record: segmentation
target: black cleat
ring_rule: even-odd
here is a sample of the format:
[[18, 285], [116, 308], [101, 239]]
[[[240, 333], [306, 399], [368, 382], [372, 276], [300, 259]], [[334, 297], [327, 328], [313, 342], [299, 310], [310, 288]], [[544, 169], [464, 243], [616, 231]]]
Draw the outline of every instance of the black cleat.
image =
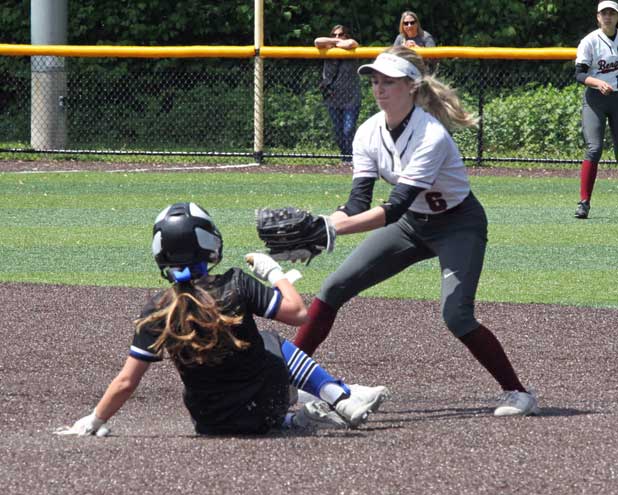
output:
[[578, 206], [577, 209], [575, 213], [575, 217], [579, 219], [584, 219], [588, 218], [590, 207], [590, 202], [585, 200], [578, 202]]

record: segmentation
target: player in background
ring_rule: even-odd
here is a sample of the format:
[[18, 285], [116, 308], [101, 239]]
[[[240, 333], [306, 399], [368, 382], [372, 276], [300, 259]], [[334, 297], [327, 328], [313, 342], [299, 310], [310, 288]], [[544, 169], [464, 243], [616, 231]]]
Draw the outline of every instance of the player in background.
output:
[[[475, 294], [483, 263], [487, 239], [487, 219], [483, 208], [473, 194], [461, 155], [448, 131], [475, 125], [476, 119], [466, 113], [454, 91], [427, 74], [421, 57], [412, 50], [400, 46], [388, 49], [371, 64], [361, 66], [358, 73], [370, 76], [374, 97], [382, 111], [371, 117], [359, 127], [354, 140], [352, 189], [347, 203], [329, 217], [338, 235], [373, 231], [325, 281], [309, 309], [309, 322], [301, 326], [293, 342], [310, 356], [326, 338], [341, 306], [360, 292], [389, 278], [422, 260], [438, 257], [441, 269], [441, 312], [447, 327], [491, 374], [505, 391], [495, 411], [496, 416], [536, 414], [538, 410], [536, 397], [524, 388], [497, 338], [474, 317]], [[374, 183], [380, 177], [394, 186], [385, 204], [371, 208]], [[414, 314], [409, 314], [410, 327], [414, 327]]]
[[616, 92], [618, 84], [618, 42], [617, 38], [618, 12], [618, 3], [614, 1], [601, 1], [597, 7], [597, 22], [600, 28], [586, 35], [578, 45], [575, 66], [575, 79], [586, 86], [583, 96], [582, 117], [582, 127], [586, 148], [585, 157], [581, 164], [580, 181], [580, 199], [575, 214], [575, 218], [586, 219], [589, 215], [591, 198], [597, 174], [598, 164], [602, 155], [606, 122], [608, 119], [613, 140], [615, 159], [618, 159], [618, 93]]
[[[273, 428], [299, 428], [323, 424], [340, 427], [355, 427], [364, 422], [369, 412], [376, 410], [388, 391], [383, 387], [348, 386], [332, 376], [290, 342], [282, 338], [274, 331], [258, 332], [253, 316], [257, 315], [297, 326], [306, 320], [306, 308], [292, 282], [301, 276], [296, 270], [285, 275], [277, 263], [266, 254], [251, 253], [246, 257], [255, 276], [272, 284], [268, 286], [238, 268], [232, 268], [221, 275], [212, 275], [209, 270], [221, 260], [223, 240], [208, 213], [194, 203], [177, 203], [166, 208], [158, 215], [154, 226], [152, 250], [163, 277], [174, 285], [150, 298], [138, 320], [129, 355], [122, 369], [108, 387], [92, 413], [56, 433], [105, 436], [109, 431], [105, 424], [133, 394], [151, 363], [162, 360], [165, 352], [171, 358], [184, 385], [184, 401], [198, 434], [262, 434]], [[315, 400], [307, 403], [296, 413], [289, 412], [291, 384], [314, 396]]]

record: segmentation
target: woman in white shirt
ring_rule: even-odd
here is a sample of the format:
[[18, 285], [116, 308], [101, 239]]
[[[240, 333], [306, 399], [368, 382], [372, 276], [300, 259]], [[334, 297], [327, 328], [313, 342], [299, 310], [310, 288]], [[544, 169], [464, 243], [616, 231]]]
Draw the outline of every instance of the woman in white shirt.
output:
[[580, 200], [575, 214], [575, 218], [584, 219], [588, 218], [592, 193], [596, 178], [598, 166], [602, 153], [606, 122], [609, 120], [614, 146], [614, 155], [618, 159], [618, 93], [616, 92], [618, 79], [618, 45], [617, 41], [618, 3], [614, 1], [601, 1], [597, 7], [597, 20], [599, 28], [582, 39], [577, 48], [576, 67], [576, 80], [586, 86], [583, 97], [582, 116], [582, 126], [586, 149], [580, 175]]
[[[359, 74], [370, 76], [374, 96], [381, 111], [362, 124], [356, 134], [353, 147], [353, 185], [348, 201], [329, 217], [338, 235], [373, 231], [326, 280], [308, 311], [309, 321], [301, 326], [294, 343], [310, 356], [327, 336], [341, 306], [362, 291], [391, 277], [420, 261], [438, 257], [441, 269], [441, 312], [447, 327], [494, 377], [505, 392], [494, 414], [498, 416], [537, 414], [537, 399], [523, 387], [501, 345], [491, 331], [477, 321], [474, 315], [475, 294], [482, 269], [487, 239], [487, 220], [483, 207], [471, 192], [467, 172], [459, 151], [449, 132], [454, 129], [476, 125], [476, 119], [465, 111], [453, 90], [427, 74], [422, 58], [412, 50], [398, 45], [380, 54], [373, 63], [359, 67]], [[379, 177], [393, 185], [389, 199], [382, 205], [371, 208], [374, 183]], [[414, 325], [414, 314], [409, 314], [410, 327]]]

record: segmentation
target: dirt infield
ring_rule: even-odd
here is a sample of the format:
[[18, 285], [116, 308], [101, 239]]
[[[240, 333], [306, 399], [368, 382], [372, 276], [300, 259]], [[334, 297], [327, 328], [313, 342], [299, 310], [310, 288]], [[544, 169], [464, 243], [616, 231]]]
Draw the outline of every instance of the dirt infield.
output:
[[[318, 173], [344, 175], [351, 175], [351, 167], [343, 164], [331, 165], [300, 164], [296, 165], [245, 164], [241, 165], [227, 165], [205, 164], [201, 166], [195, 163], [175, 164], [155, 162], [149, 163], [140, 163], [68, 160], [44, 160], [38, 161], [8, 160], [0, 162], [0, 172], [31, 172], [42, 173], [46, 172], [105, 171], [112, 172], [125, 171], [158, 172], [172, 171], [177, 172], [230, 172], [235, 170], [241, 172], [300, 173]], [[537, 168], [475, 167], [468, 167], [468, 171], [471, 176], [481, 176], [485, 175], [500, 176], [510, 176], [534, 178], [545, 177], [570, 177], [575, 178], [579, 176], [579, 168]], [[598, 178], [618, 179], [618, 168], [614, 167], [610, 168], [603, 166], [598, 170]]]
[[[0, 290], [3, 311], [0, 358], [0, 456], [0, 491], [4, 494], [286, 494], [290, 493], [363, 494], [615, 493], [618, 489], [618, 443], [616, 403], [618, 399], [616, 349], [617, 310], [531, 305], [478, 303], [478, 316], [503, 342], [524, 382], [537, 388], [543, 409], [541, 417], [506, 419], [490, 415], [498, 387], [439, 322], [437, 303], [357, 298], [344, 307], [329, 340], [317, 351], [316, 358], [350, 383], [387, 384], [394, 395], [363, 429], [299, 435], [275, 433], [266, 437], [201, 438], [194, 436], [188, 417], [181, 404], [181, 385], [169, 362], [152, 365], [135, 396], [110, 422], [113, 436], [104, 439], [54, 436], [51, 431], [90, 412], [126, 357], [131, 335], [131, 322], [148, 294], [148, 290], [2, 283]], [[277, 328], [290, 337], [290, 330], [262, 320], [262, 328]]]

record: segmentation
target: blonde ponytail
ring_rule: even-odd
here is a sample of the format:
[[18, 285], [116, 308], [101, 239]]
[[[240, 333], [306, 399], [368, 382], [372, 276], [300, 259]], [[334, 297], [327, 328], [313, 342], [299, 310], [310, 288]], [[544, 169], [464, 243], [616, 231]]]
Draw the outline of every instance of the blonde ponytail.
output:
[[474, 127], [478, 122], [478, 118], [465, 110], [457, 94], [456, 90], [441, 82], [432, 76], [428, 75], [424, 77], [416, 91], [416, 103], [441, 122], [450, 132], [460, 128]]
[[441, 82], [434, 77], [428, 74], [422, 57], [415, 51], [403, 46], [394, 46], [385, 51], [402, 58], [416, 66], [422, 74], [422, 79], [417, 84], [415, 91], [415, 103], [439, 120], [450, 132], [460, 128], [465, 128], [477, 125], [479, 119], [464, 109], [462, 103], [457, 94], [456, 90]]

